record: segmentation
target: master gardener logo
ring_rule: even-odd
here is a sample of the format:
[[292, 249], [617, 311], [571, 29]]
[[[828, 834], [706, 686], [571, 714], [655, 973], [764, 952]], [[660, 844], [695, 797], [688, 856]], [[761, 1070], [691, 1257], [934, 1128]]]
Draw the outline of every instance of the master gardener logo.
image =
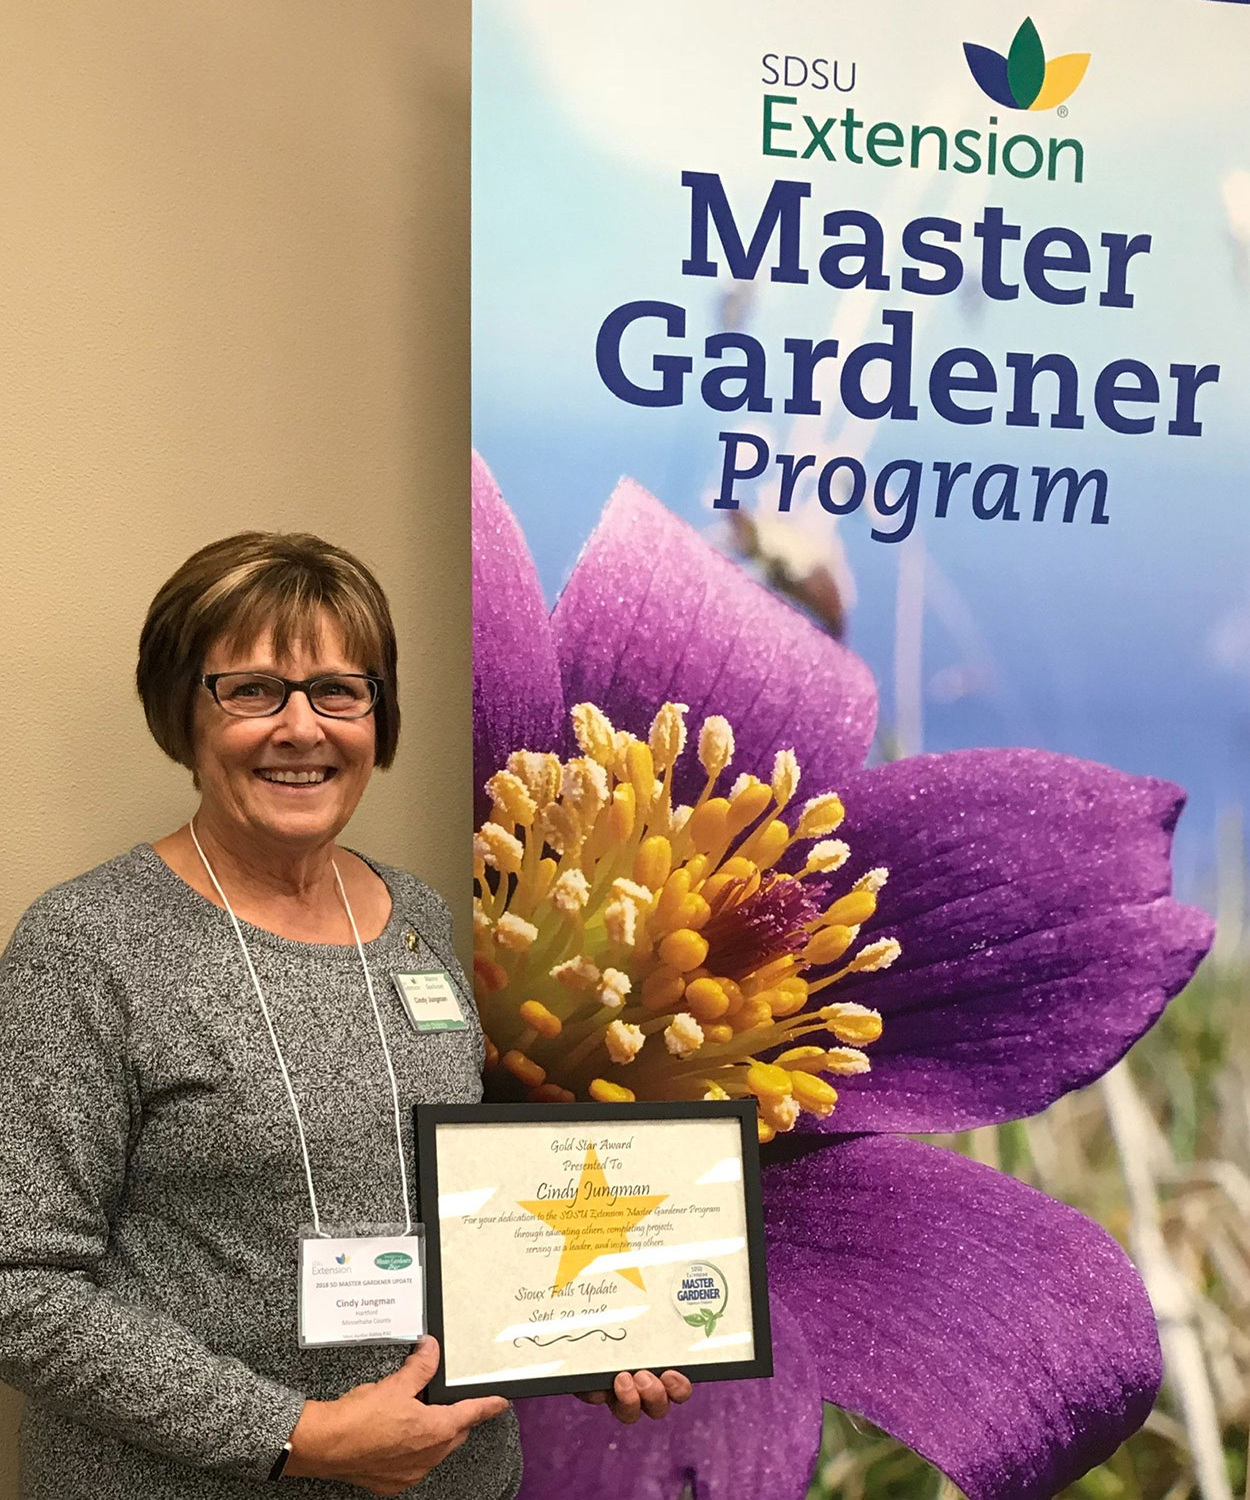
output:
[[388, 1251], [377, 1255], [374, 1259], [374, 1265], [382, 1270], [389, 1271], [402, 1270], [411, 1266], [413, 1262], [411, 1256], [399, 1251]]
[[1082, 80], [1090, 60], [1088, 52], [1067, 54], [1047, 61], [1040, 37], [1031, 18], [1026, 18], [1018, 28], [1006, 57], [989, 48], [973, 43], [964, 43], [964, 51], [973, 78], [985, 94], [996, 103], [1008, 109], [1035, 111], [1057, 108], [1074, 93]]
[[686, 1323], [710, 1336], [726, 1310], [728, 1298], [728, 1282], [723, 1272], [711, 1263], [694, 1262], [678, 1273], [673, 1285], [673, 1299], [675, 1307]]

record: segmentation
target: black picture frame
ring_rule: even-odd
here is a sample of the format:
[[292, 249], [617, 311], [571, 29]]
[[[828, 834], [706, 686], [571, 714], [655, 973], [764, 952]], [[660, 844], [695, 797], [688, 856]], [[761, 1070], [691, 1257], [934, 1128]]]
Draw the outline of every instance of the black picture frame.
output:
[[756, 1106], [753, 1100], [684, 1102], [457, 1105], [417, 1105], [414, 1109], [414, 1137], [419, 1214], [424, 1227], [427, 1328], [439, 1341], [444, 1356], [426, 1391], [427, 1399], [441, 1404], [494, 1393], [510, 1397], [582, 1392], [610, 1387], [619, 1365], [596, 1372], [447, 1385], [444, 1304], [447, 1276], [443, 1261], [439, 1214], [438, 1130], [441, 1126], [521, 1123], [598, 1129], [605, 1125], [647, 1121], [736, 1119], [741, 1132], [743, 1209], [746, 1228], [753, 1343], [751, 1359], [704, 1363], [684, 1361], [674, 1365], [693, 1382], [763, 1378], [772, 1376], [773, 1368]]

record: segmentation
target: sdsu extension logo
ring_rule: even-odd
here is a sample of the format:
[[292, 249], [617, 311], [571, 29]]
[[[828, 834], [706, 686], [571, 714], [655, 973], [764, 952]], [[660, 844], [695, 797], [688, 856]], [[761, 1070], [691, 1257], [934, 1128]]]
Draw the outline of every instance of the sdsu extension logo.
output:
[[[798, 94], [765, 92], [762, 101], [762, 155], [835, 164], [842, 168], [879, 167], [996, 176], [1082, 183], [1084, 179], [1084, 144], [1077, 136], [1035, 136], [1008, 119], [1000, 132], [999, 114], [989, 114], [986, 127], [952, 125], [946, 122], [915, 123], [867, 117], [850, 101], [840, 101], [840, 113], [825, 117], [805, 112]], [[973, 80], [994, 105], [1015, 112], [1053, 111], [1066, 118], [1065, 101], [1079, 88], [1091, 59], [1088, 53], [1071, 53], [1048, 60], [1033, 20], [1026, 18], [1020, 25], [1005, 56], [977, 43], [962, 44]], [[765, 55], [764, 83], [785, 82], [791, 75], [777, 70], [774, 53]], [[788, 55], [786, 62], [798, 61], [807, 70], [806, 60]]]
[[1081, 83], [1090, 60], [1090, 53], [1074, 53], [1047, 60], [1038, 32], [1031, 18], [1026, 18], [1017, 31], [1006, 56], [974, 43], [964, 43], [964, 53], [973, 78], [984, 93], [997, 104], [1013, 110], [1041, 111], [1059, 107], [1072, 95]]

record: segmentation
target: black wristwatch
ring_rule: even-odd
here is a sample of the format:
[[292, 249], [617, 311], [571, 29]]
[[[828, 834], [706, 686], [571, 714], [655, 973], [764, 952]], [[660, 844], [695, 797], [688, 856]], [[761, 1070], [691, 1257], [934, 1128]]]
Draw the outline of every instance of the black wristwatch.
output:
[[292, 1444], [289, 1439], [283, 1445], [268, 1475], [268, 1481], [277, 1481], [282, 1477], [288, 1460], [292, 1451]]

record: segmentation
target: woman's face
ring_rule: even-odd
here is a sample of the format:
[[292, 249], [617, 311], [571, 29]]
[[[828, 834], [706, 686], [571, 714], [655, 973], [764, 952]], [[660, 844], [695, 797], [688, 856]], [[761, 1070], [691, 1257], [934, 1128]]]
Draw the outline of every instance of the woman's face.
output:
[[[333, 840], [350, 819], [368, 783], [374, 765], [376, 732], [373, 714], [357, 719], [337, 719], [315, 714], [304, 692], [292, 692], [279, 714], [249, 719], [230, 715], [216, 703], [207, 688], [197, 692], [194, 725], [195, 766], [202, 796], [202, 814], [218, 835], [288, 845], [294, 852], [314, 848]], [[204, 662], [203, 672], [256, 671], [298, 681], [343, 672], [364, 672], [365, 666], [347, 654], [338, 624], [326, 613], [315, 649], [301, 644], [280, 660], [274, 657], [269, 627], [244, 649], [215, 645]], [[275, 779], [292, 771], [312, 778], [295, 782]]]

